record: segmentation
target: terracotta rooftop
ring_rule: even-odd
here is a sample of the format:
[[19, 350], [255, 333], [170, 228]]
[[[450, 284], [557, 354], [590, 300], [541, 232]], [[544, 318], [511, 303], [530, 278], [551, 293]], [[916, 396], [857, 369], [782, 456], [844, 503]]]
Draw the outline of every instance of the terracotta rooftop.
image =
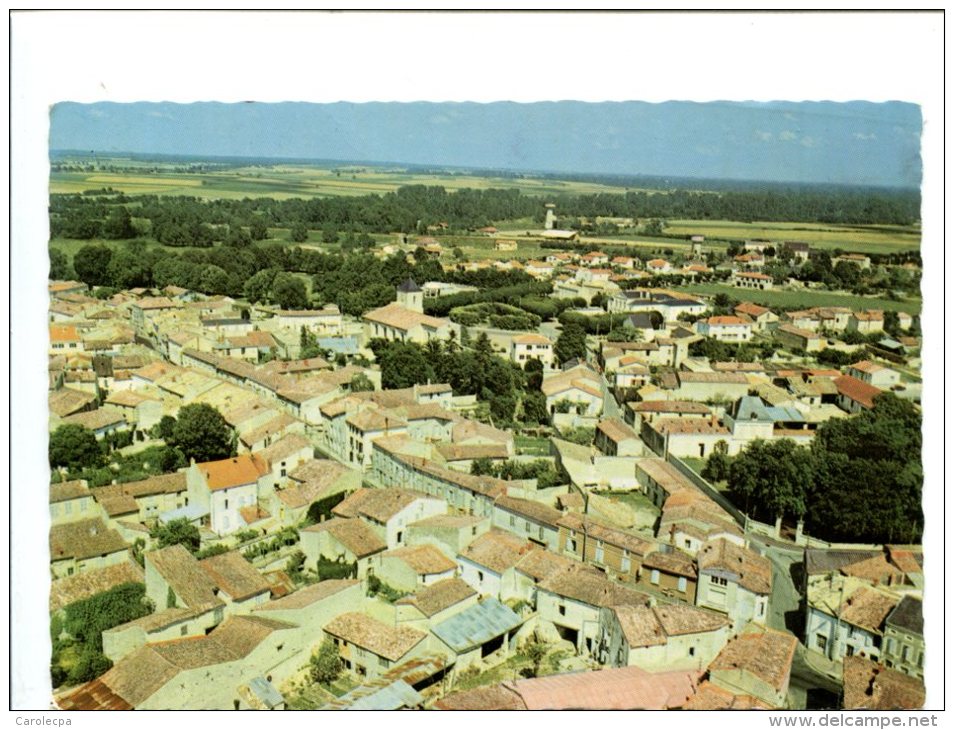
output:
[[211, 604], [218, 604], [222, 602], [217, 595], [217, 587], [214, 580], [200, 565], [193, 555], [183, 545], [174, 545], [145, 553], [146, 562], [151, 564], [163, 579], [187, 607], [195, 607]]
[[843, 703], [845, 709], [890, 710], [912, 710], [922, 708], [925, 702], [925, 688], [922, 682], [916, 678], [885, 667], [858, 655], [844, 658], [843, 671], [843, 682], [844, 690]]
[[250, 563], [237, 551], [231, 551], [199, 561], [199, 566], [210, 577], [217, 587], [235, 601], [243, 600], [270, 590], [268, 583], [255, 567]]
[[632, 533], [614, 526], [589, 517], [585, 517], [572, 513], [561, 516], [558, 522], [559, 526], [568, 530], [583, 533], [591, 537], [624, 549], [638, 556], [645, 555], [653, 549], [653, 543]]
[[88, 484], [85, 480], [74, 480], [66, 482], [51, 483], [49, 490], [49, 503], [51, 504], [91, 496]]
[[696, 556], [700, 573], [715, 571], [727, 572], [737, 575], [739, 585], [754, 593], [765, 595], [771, 592], [772, 580], [771, 563], [765, 558], [746, 548], [741, 547], [723, 538], [718, 538], [705, 544]]
[[609, 607], [625, 605], [648, 605], [651, 599], [647, 594], [639, 592], [607, 578], [604, 574], [581, 570], [556, 572], [538, 585], [539, 589], [563, 597], [573, 599], [594, 607]]
[[881, 634], [885, 620], [891, 612], [900, 601], [899, 597], [889, 595], [862, 586], [856, 590], [841, 604], [840, 619], [845, 622], [859, 627], [876, 634]]
[[776, 709], [751, 695], [740, 695], [734, 694], [705, 680], [699, 686], [697, 692], [686, 704], [683, 709], [688, 710], [750, 710], [759, 709], [763, 710]]
[[69, 388], [62, 388], [58, 390], [50, 392], [48, 399], [48, 404], [50, 412], [61, 417], [65, 417], [75, 413], [95, 402], [96, 398], [95, 394], [76, 390]]
[[536, 334], [526, 334], [513, 337], [512, 342], [519, 345], [553, 345], [552, 341], [548, 338], [542, 335]]
[[268, 472], [267, 464], [258, 455], [243, 454], [238, 456], [216, 461], [197, 464], [195, 466], [205, 478], [208, 489], [214, 491], [245, 485], [257, 483], [258, 478]]
[[628, 425], [618, 418], [608, 418], [600, 421], [597, 425], [597, 430], [605, 435], [608, 439], [617, 444], [622, 441], [627, 440], [631, 440], [639, 438], [635, 431]]
[[419, 609], [425, 616], [430, 617], [477, 594], [475, 590], [462, 580], [455, 577], [439, 581], [421, 589], [415, 594], [403, 597], [397, 601], [395, 605], [412, 605]]
[[562, 513], [554, 508], [537, 501], [501, 495], [495, 502], [495, 506], [522, 517], [552, 527], [556, 527], [558, 520], [562, 517]]
[[296, 591], [286, 596], [255, 607], [254, 612], [280, 610], [297, 610], [306, 609], [316, 603], [332, 596], [352, 586], [359, 585], [361, 581], [346, 579], [328, 579]]
[[706, 320], [709, 325], [724, 326], [750, 326], [750, 323], [746, 322], [738, 317], [722, 315], [724, 316], [715, 316], [711, 317]]
[[760, 627], [750, 624], [745, 631], [731, 640], [709, 665], [710, 674], [721, 671], [732, 672], [739, 671], [746, 672], [767, 683], [777, 691], [782, 691], [787, 685], [795, 652], [798, 642], [795, 636], [788, 633]]
[[696, 580], [698, 572], [695, 561], [686, 554], [679, 552], [665, 553], [656, 551], [647, 554], [641, 563], [644, 568], [657, 569], [667, 573], [683, 576]]
[[78, 413], [63, 418], [63, 423], [79, 425], [94, 431], [103, 428], [125, 423], [125, 419], [123, 415], [115, 411], [103, 409], [95, 409], [95, 410]]
[[286, 413], [282, 413], [259, 427], [242, 432], [239, 438], [243, 444], [251, 448], [256, 444], [264, 441], [269, 437], [281, 433], [300, 421]]
[[417, 326], [436, 329], [450, 325], [450, 320], [428, 316], [409, 309], [395, 301], [385, 306], [368, 312], [364, 314], [364, 319], [397, 329], [407, 331]]
[[324, 628], [327, 633], [356, 645], [372, 653], [392, 661], [397, 661], [426, 638], [427, 634], [407, 626], [392, 627], [362, 613], [352, 612], [340, 615], [328, 623]]
[[682, 708], [695, 692], [699, 672], [668, 672], [650, 673], [636, 666], [566, 674], [503, 683], [504, 687], [517, 693], [529, 710], [659, 710]]
[[834, 383], [838, 390], [839, 394], [844, 396], [866, 408], [873, 408], [874, 404], [874, 398], [884, 391], [849, 375], [843, 375], [834, 379]]
[[407, 546], [389, 550], [381, 555], [382, 560], [387, 558], [398, 559], [407, 565], [419, 575], [428, 575], [444, 573], [456, 570], [457, 564], [449, 558], [438, 548], [431, 544]]
[[302, 532], [318, 533], [327, 532], [359, 559], [386, 550], [387, 545], [368, 524], [357, 518], [347, 518], [335, 517], [329, 520], [304, 528]]
[[714, 631], [729, 625], [729, 621], [723, 616], [690, 606], [678, 604], [661, 606], [635, 605], [616, 606], [611, 609], [619, 623], [627, 643], [632, 647], [645, 647], [667, 644], [669, 636], [675, 636]]
[[132, 559], [118, 564], [88, 570], [52, 581], [50, 592], [50, 613], [55, 612], [76, 601], [89, 598], [98, 593], [106, 591], [124, 583], [145, 583], [144, 571]]
[[628, 403], [629, 407], [636, 413], [691, 413], [706, 414], [710, 413], [710, 409], [704, 404], [692, 401], [664, 400], [652, 400]]
[[73, 558], [78, 560], [103, 556], [125, 550], [129, 547], [120, 534], [107, 526], [99, 517], [65, 524], [53, 525], [49, 530], [50, 562]]
[[533, 548], [530, 543], [517, 537], [511, 533], [496, 529], [491, 530], [475, 539], [461, 555], [461, 557], [499, 574], [516, 565], [523, 556]]
[[341, 517], [365, 517], [384, 525], [394, 516], [418, 499], [435, 499], [425, 494], [396, 488], [360, 488], [332, 509], [334, 514]]
[[284, 436], [263, 449], [257, 452], [257, 456], [265, 460], [267, 464], [272, 465], [284, 461], [293, 455], [303, 450], [308, 450], [310, 458], [313, 447], [308, 438], [301, 434], [293, 433]]

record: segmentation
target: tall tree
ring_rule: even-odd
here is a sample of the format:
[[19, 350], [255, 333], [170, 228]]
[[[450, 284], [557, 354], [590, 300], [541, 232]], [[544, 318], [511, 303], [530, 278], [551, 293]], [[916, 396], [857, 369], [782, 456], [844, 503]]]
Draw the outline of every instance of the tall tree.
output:
[[282, 309], [297, 310], [307, 309], [309, 304], [307, 290], [303, 281], [298, 276], [285, 272], [280, 272], [274, 276], [272, 284], [272, 298]]
[[108, 268], [112, 254], [110, 249], [102, 245], [91, 244], [84, 246], [77, 251], [73, 258], [73, 267], [78, 278], [91, 287], [109, 284]]
[[194, 459], [199, 463], [227, 458], [233, 454], [233, 440], [231, 430], [221, 413], [209, 404], [201, 403], [193, 403], [182, 407], [179, 411], [177, 420], [173, 429], [172, 444], [181, 451], [187, 459]]
[[555, 343], [554, 352], [557, 358], [561, 363], [566, 362], [575, 358], [584, 359], [586, 356], [586, 333], [582, 326], [572, 321], [565, 324]]
[[91, 468], [102, 465], [104, 461], [104, 454], [93, 432], [87, 428], [76, 424], [65, 424], [58, 427], [51, 435], [49, 441], [49, 459], [51, 467], [65, 467], [72, 470]]

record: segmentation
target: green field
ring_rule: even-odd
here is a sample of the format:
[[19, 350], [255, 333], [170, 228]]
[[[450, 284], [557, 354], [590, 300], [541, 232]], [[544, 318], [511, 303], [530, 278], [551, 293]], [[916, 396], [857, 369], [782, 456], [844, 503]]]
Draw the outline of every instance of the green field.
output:
[[920, 314], [922, 304], [920, 298], [910, 298], [900, 302], [878, 297], [868, 297], [825, 291], [804, 290], [794, 291], [783, 291], [779, 290], [759, 291], [744, 289], [722, 284], [690, 284], [678, 288], [694, 293], [709, 295], [725, 294], [736, 300], [749, 301], [768, 307], [791, 307], [802, 308], [834, 306], [848, 307], [855, 310], [868, 309], [903, 311], [913, 315]]
[[746, 223], [727, 221], [706, 221], [674, 220], [667, 223], [666, 234], [683, 235], [703, 234], [706, 238], [729, 240], [766, 239], [775, 242], [796, 240], [810, 243], [813, 247], [824, 250], [842, 249], [846, 251], [862, 253], [888, 253], [920, 249], [921, 232], [918, 227], [879, 225], [850, 225], [773, 222]]
[[[108, 187], [127, 194], [184, 195], [210, 199], [216, 198], [239, 199], [247, 197], [268, 197], [276, 199], [384, 194], [408, 185], [441, 186], [450, 191], [462, 189], [514, 188], [531, 195], [619, 193], [632, 189], [594, 183], [524, 178], [474, 176], [463, 174], [423, 174], [404, 171], [362, 167], [346, 168], [329, 168], [306, 165], [254, 166], [207, 172], [181, 172], [169, 165], [156, 165], [154, 169], [139, 164], [136, 171], [51, 172], [50, 193], [80, 193], [86, 190]], [[115, 165], [132, 166], [128, 160], [112, 160]]]

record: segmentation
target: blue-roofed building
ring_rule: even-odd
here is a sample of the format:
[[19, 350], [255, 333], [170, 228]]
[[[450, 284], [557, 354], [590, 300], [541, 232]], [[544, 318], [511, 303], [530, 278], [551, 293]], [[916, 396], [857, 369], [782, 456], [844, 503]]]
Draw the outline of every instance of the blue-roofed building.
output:
[[480, 660], [488, 660], [493, 664], [503, 660], [516, 648], [516, 635], [524, 621], [520, 616], [495, 598], [488, 598], [482, 602], [434, 626], [430, 631], [445, 644], [456, 657], [456, 668], [460, 672]]
[[796, 408], [785, 406], [768, 406], [759, 396], [744, 396], [737, 401], [724, 418], [724, 424], [731, 432], [734, 439], [747, 441], [759, 438], [772, 439], [777, 428], [785, 430], [804, 429], [807, 425], [804, 415]]

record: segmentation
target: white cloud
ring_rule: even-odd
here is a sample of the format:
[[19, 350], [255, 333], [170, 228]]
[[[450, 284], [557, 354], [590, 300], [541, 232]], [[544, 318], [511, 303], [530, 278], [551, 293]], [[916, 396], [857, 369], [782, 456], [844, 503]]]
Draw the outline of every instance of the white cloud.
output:
[[779, 135], [779, 139], [783, 141], [793, 141], [798, 139], [798, 135], [794, 132], [790, 130], [783, 130]]
[[876, 134], [872, 133], [867, 134], [858, 132], [859, 133], [854, 133], [853, 138], [864, 141], [877, 139]]
[[773, 133], [760, 130], [756, 130], [755, 134], [761, 141], [766, 142], [771, 141], [774, 137]]
[[805, 147], [810, 148], [814, 147], [818, 141], [814, 138], [809, 136], [805, 136], [800, 140], [800, 144]]

